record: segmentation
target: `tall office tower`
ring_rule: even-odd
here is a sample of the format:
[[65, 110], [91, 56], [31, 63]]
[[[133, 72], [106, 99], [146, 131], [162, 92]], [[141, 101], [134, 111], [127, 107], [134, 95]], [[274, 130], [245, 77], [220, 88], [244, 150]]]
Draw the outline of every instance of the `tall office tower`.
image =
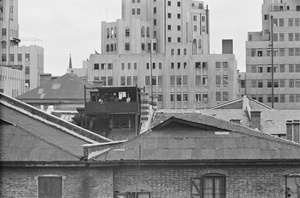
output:
[[105, 86], [133, 86], [144, 87], [146, 92], [151, 96], [158, 96], [158, 108], [175, 109], [192, 109], [203, 108], [215, 105], [219, 103], [237, 98], [239, 96], [238, 81], [238, 76], [235, 55], [231, 53], [227, 53], [233, 50], [227, 49], [226, 54], [210, 54], [209, 10], [202, 1], [182, 0], [122, 0], [122, 19], [119, 19], [115, 22], [102, 22], [101, 34], [101, 54], [91, 54], [87, 63], [89, 81], [99, 80], [103, 80]]
[[[0, 49], [0, 57], [1, 55], [0, 64], [3, 67], [12, 68], [16, 68], [16, 66], [23, 71], [25, 82], [26, 83], [22, 82], [22, 86], [26, 87], [21, 89], [10, 91], [12, 90], [1, 90], [7, 94], [14, 93], [13, 96], [17, 96], [22, 94], [27, 91], [39, 86], [40, 78], [40, 74], [44, 72], [44, 61], [43, 59], [44, 55], [43, 48], [36, 44], [28, 46], [20, 46], [19, 30], [18, 15], [18, 0], [0, 0], [0, 20], [1, 36], [0, 40], [1, 44]], [[9, 84], [9, 79], [6, 79], [6, 84]], [[3, 83], [3, 79], [0, 82]]]
[[[242, 85], [241, 94], [245, 94], [253, 98], [270, 106], [273, 104], [274, 108], [279, 109], [300, 109], [300, 27], [299, 23], [300, 17], [300, 0], [264, 0], [262, 7], [262, 32], [248, 32], [248, 40], [246, 43], [246, 73], [242, 75]], [[273, 76], [273, 87], [272, 84], [272, 74]], [[274, 69], [272, 70], [272, 64]]]

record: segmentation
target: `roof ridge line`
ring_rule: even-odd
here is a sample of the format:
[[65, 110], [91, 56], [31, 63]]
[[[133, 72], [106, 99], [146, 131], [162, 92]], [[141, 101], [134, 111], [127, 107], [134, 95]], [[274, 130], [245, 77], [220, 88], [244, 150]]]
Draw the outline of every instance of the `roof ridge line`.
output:
[[[14, 109], [24, 114], [29, 116], [42, 122], [50, 125], [54, 127], [62, 130], [67, 133], [83, 140], [87, 141], [91, 143], [98, 143], [97, 141], [93, 140], [92, 139], [82, 135], [70, 130], [65, 127], [59, 125], [50, 121], [46, 120], [45, 119], [31, 113], [19, 107], [14, 106], [7, 102], [2, 100], [2, 102], [0, 99], [0, 103], [1, 103], [8, 106], [13, 109]], [[38, 110], [43, 113], [56, 118], [56, 119], [60, 119], [60, 120], [69, 124], [73, 124], [71, 123], [69, 123], [53, 115], [49, 114], [46, 113], [36, 108]], [[101, 136], [101, 137], [103, 140], [107, 139], [108, 141], [112, 141], [110, 139], [106, 138]], [[30, 108], [34, 108], [33, 107], [25, 103], [24, 104], [29, 106]], [[76, 125], [73, 126], [80, 128]]]

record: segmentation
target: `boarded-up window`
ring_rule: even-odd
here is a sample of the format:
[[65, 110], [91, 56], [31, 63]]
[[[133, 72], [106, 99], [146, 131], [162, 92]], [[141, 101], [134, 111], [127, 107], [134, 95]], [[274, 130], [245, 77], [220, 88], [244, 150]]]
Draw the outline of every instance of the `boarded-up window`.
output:
[[38, 197], [41, 198], [62, 198], [62, 177], [39, 177], [38, 180]]

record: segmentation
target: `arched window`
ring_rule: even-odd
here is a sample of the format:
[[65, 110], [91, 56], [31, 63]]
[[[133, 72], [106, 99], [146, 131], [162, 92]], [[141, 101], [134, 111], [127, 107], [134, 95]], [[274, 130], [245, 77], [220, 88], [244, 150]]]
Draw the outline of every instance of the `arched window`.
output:
[[202, 42], [200, 38], [198, 41], [198, 48], [202, 48]]
[[6, 41], [2, 41], [1, 44], [2, 49], [6, 49], [7, 43], [6, 45]]
[[207, 174], [197, 178], [192, 178], [191, 181], [191, 193], [192, 197], [206, 198], [215, 197], [221, 198], [225, 198], [226, 194], [226, 176], [221, 174]]
[[299, 197], [300, 195], [300, 173], [293, 173], [286, 176], [286, 197]]
[[147, 27], [147, 37], [150, 37], [150, 27]]
[[141, 29], [141, 37], [145, 37], [145, 28], [144, 25]]
[[192, 45], [192, 53], [195, 54], [197, 53], [197, 41], [198, 40], [194, 39]]
[[114, 36], [114, 28], [112, 26], [111, 31], [111, 38], [115, 37]]
[[110, 31], [108, 27], [107, 29], [107, 38], [111, 37], [110, 36]]

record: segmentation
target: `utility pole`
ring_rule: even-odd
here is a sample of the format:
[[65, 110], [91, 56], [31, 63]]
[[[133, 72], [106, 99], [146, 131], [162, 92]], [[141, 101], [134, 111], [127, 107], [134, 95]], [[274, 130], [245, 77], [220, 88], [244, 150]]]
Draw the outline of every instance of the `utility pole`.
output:
[[273, 21], [273, 17], [271, 14], [271, 63], [272, 73], [271, 71], [272, 77], [272, 108], [274, 108], [274, 48], [273, 43], [274, 45], [273, 35], [273, 31], [274, 25]]

